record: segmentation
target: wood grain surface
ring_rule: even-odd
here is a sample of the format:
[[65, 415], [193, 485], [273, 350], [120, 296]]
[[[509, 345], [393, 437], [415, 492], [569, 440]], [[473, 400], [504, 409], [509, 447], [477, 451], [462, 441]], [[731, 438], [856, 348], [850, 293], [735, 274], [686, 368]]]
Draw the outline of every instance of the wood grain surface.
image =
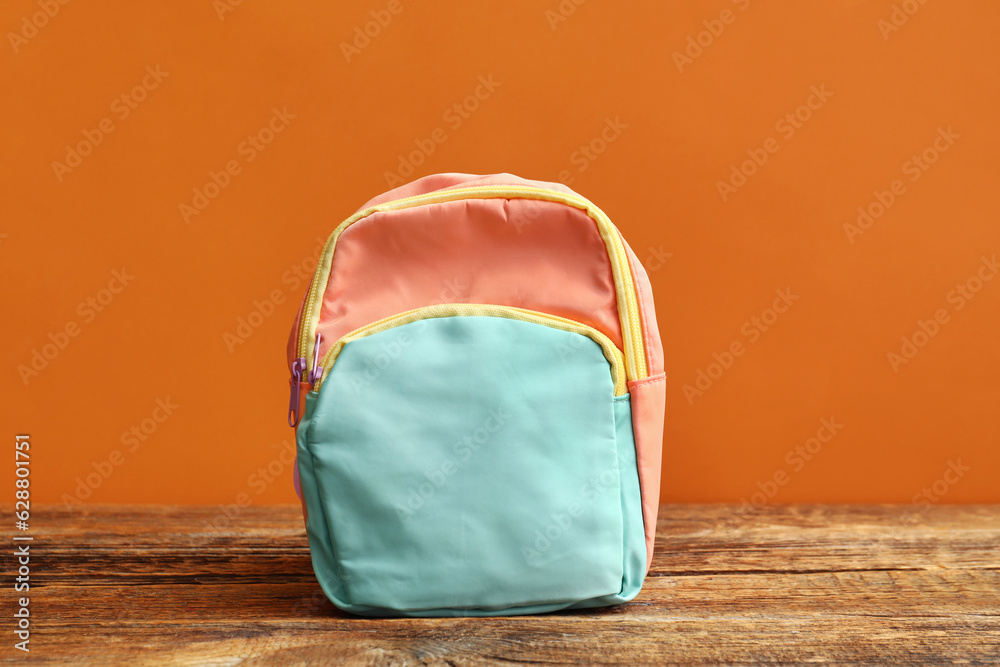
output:
[[[34, 509], [31, 554], [31, 654], [14, 650], [13, 620], [8, 612], [4, 661], [37, 664], [217, 665], [302, 664], [385, 665], [575, 664], [860, 663], [1000, 663], [1000, 506], [936, 506], [919, 511], [899, 506], [770, 506], [744, 515], [724, 505], [665, 505], [661, 507], [655, 560], [642, 592], [633, 602], [618, 607], [526, 617], [474, 619], [361, 619], [336, 610], [322, 595], [313, 575], [299, 508], [290, 506], [245, 507], [230, 521], [215, 507], [165, 506], [92, 506], [72, 511], [55, 506]], [[10, 545], [3, 569], [10, 602], [14, 566]]]

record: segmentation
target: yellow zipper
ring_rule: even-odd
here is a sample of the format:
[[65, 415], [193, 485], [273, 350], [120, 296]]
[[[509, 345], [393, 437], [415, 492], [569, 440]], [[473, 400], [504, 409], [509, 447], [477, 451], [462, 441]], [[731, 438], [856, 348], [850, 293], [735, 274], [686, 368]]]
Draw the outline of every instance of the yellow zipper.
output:
[[322, 297], [328, 283], [336, 244], [343, 231], [352, 224], [372, 214], [464, 199], [513, 198], [534, 199], [562, 203], [585, 211], [595, 222], [608, 250], [616, 291], [623, 337], [626, 374], [629, 380], [641, 379], [648, 376], [643, 334], [636, 292], [626, 250], [620, 233], [604, 212], [590, 201], [580, 196], [532, 186], [498, 185], [494, 186], [479, 186], [438, 191], [391, 201], [361, 210], [340, 224], [330, 235], [324, 247], [322, 257], [310, 284], [301, 321], [298, 344], [299, 361], [305, 364], [313, 355], [314, 338], [313, 333], [318, 327]]
[[328, 350], [321, 363], [321, 373], [311, 390], [318, 392], [325, 381], [342, 349], [347, 343], [400, 326], [427, 319], [463, 316], [497, 317], [533, 323], [569, 332], [587, 336], [600, 345], [610, 365], [615, 397], [623, 395], [627, 392], [623, 354], [606, 335], [591, 327], [571, 319], [532, 310], [500, 305], [452, 303], [427, 306], [392, 315], [354, 330], [341, 338]]

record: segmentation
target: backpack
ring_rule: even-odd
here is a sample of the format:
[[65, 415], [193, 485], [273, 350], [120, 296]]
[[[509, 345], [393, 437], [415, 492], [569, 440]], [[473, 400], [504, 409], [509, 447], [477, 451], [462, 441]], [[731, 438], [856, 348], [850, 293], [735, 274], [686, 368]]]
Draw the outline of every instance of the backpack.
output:
[[637, 596], [651, 561], [658, 505], [665, 391], [662, 350], [648, 276], [616, 227], [599, 208], [564, 185], [527, 180], [507, 174], [484, 176], [451, 173], [427, 176], [374, 198], [332, 231], [324, 247], [289, 339], [290, 387], [289, 422], [297, 431], [296, 489], [301, 498], [314, 572], [325, 593], [339, 609], [367, 616], [484, 616], [523, 614], [619, 604]]

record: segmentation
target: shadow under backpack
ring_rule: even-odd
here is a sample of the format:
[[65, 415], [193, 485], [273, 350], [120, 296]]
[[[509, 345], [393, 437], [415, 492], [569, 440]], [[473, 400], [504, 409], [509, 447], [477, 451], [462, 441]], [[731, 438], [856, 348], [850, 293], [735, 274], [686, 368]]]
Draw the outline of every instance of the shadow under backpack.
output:
[[287, 353], [292, 378], [288, 421], [297, 431], [296, 487], [302, 503], [314, 571], [324, 592], [339, 609], [365, 616], [482, 616], [523, 614], [618, 604], [636, 597], [651, 562], [658, 504], [665, 393], [662, 350], [648, 276], [616, 227], [598, 207], [561, 184], [531, 181], [507, 174], [484, 176], [451, 173], [425, 177], [376, 197], [333, 230], [326, 242], [292, 330]]

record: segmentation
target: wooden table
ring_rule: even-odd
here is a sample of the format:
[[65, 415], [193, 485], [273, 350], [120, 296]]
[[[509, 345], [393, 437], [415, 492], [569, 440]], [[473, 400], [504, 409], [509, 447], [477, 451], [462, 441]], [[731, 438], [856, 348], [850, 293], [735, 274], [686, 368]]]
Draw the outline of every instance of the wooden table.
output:
[[[173, 506], [92, 506], [75, 512], [52, 506], [33, 511], [31, 553], [31, 664], [182, 664], [186, 665], [413, 664], [468, 665], [496, 663], [623, 664], [791, 662], [900, 662], [917, 663], [1000, 662], [1000, 506], [931, 507], [915, 514], [910, 506], [773, 506], [740, 516], [731, 505], [666, 505], [661, 508], [656, 557], [642, 593], [634, 602], [614, 608], [531, 617], [475, 619], [360, 619], [337, 611], [320, 593], [312, 572], [298, 507], [245, 507], [230, 521], [216, 508]], [[19, 663], [26, 655], [12, 648], [11, 604], [5, 604], [4, 660]], [[11, 582], [11, 558], [5, 561], [5, 582]]]

